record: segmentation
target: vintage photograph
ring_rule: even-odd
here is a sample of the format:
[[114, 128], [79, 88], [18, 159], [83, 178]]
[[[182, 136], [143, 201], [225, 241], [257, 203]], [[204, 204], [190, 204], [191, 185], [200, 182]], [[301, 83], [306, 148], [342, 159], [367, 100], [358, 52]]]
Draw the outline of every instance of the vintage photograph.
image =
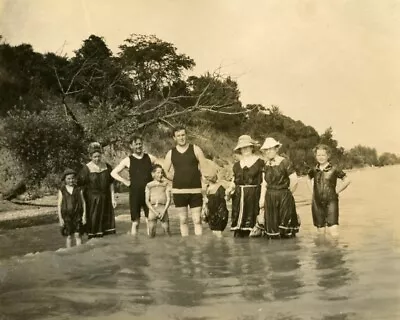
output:
[[383, 0], [0, 0], [0, 320], [126, 320], [130, 319], [215, 320], [400, 320], [400, 218], [398, 204], [400, 193], [400, 0]]

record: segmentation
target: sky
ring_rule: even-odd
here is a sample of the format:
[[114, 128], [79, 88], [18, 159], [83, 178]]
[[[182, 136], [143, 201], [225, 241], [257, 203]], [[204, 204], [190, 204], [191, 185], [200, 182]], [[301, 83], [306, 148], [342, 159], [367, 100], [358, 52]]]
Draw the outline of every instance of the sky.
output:
[[173, 43], [179, 51], [192, 57], [196, 61], [195, 74], [218, 70], [238, 81], [243, 104], [260, 103], [266, 106], [278, 105], [283, 113], [314, 127], [320, 133], [331, 126], [340, 145], [348, 149], [358, 144], [374, 147], [380, 152], [388, 151], [400, 153], [400, 0], [388, 0], [198, 0], [0, 0], [0, 33], [10, 44], [30, 43], [37, 52], [73, 53], [91, 33], [104, 37], [111, 50], [116, 53], [120, 44], [133, 33], [142, 34], [154, 34], [163, 40]]

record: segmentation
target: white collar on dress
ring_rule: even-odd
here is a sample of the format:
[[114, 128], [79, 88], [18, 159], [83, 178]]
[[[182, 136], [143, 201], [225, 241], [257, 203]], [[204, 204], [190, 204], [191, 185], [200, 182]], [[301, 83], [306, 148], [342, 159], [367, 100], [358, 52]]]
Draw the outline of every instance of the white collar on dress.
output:
[[269, 160], [265, 160], [266, 165], [271, 166], [278, 166], [284, 159], [284, 158], [278, 155], [276, 156], [275, 157], [275, 158]]

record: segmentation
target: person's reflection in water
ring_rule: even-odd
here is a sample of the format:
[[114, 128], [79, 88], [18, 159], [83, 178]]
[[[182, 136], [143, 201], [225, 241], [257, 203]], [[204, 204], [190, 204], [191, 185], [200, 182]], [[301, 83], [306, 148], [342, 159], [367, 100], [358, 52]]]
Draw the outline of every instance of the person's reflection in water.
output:
[[[203, 267], [203, 250], [201, 240], [193, 239], [188, 241], [183, 241], [179, 243], [175, 249], [176, 253], [172, 262], [171, 272], [168, 277], [171, 286], [168, 290], [169, 294], [164, 296], [166, 304], [173, 305], [183, 306], [187, 307], [200, 305], [205, 296], [205, 292], [207, 287], [207, 283], [201, 280], [205, 278], [205, 273]], [[193, 242], [189, 243], [192, 240]]]
[[147, 270], [150, 266], [149, 265], [148, 254], [145, 252], [126, 252], [126, 256], [119, 263], [121, 268], [117, 274], [118, 284], [118, 291], [117, 295], [119, 296], [120, 304], [119, 306], [121, 311], [128, 312], [137, 315], [144, 313], [148, 305], [154, 304], [155, 300], [152, 294], [152, 290], [149, 285], [150, 281]]
[[207, 273], [207, 277], [216, 278], [224, 278], [229, 276], [233, 273], [228, 267], [228, 263], [227, 261], [231, 259], [230, 247], [227, 242], [228, 240], [223, 238], [215, 239], [215, 237], [211, 237], [207, 240], [207, 244], [204, 250], [204, 267]]
[[337, 239], [333, 239], [318, 235], [314, 240], [316, 247], [313, 255], [316, 265], [317, 276], [319, 279], [317, 285], [324, 290], [324, 299], [329, 298], [325, 295], [327, 290], [337, 289], [346, 285], [353, 278], [353, 274], [346, 264], [345, 256], [346, 252], [341, 248]]
[[233, 283], [232, 278], [233, 270], [228, 266], [232, 258], [231, 248], [230, 247], [231, 239], [210, 237], [207, 240], [204, 250], [204, 255], [203, 266], [205, 273], [205, 278], [208, 282], [207, 291], [207, 300], [213, 305], [217, 304], [219, 300], [223, 303], [232, 296], [232, 287]]
[[300, 278], [300, 261], [298, 257], [299, 252], [301, 249], [297, 239], [291, 239], [277, 243], [270, 243], [268, 254], [267, 256], [270, 269], [268, 278], [271, 288], [269, 289], [272, 296], [271, 298], [275, 300], [295, 299], [299, 296], [300, 290], [304, 285]]
[[240, 288], [240, 293], [246, 300], [253, 301], [261, 301], [265, 300], [266, 289], [265, 286], [265, 276], [264, 272], [265, 266], [265, 261], [264, 254], [260, 252], [265, 246], [263, 239], [257, 238], [250, 239], [244, 238], [235, 238], [232, 248], [232, 261], [229, 267], [232, 273], [238, 281]]

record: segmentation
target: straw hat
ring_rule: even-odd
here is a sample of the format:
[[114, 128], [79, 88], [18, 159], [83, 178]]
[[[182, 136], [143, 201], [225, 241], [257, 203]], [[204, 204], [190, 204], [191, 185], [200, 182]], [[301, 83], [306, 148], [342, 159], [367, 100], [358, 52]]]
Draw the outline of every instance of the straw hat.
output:
[[247, 135], [242, 135], [238, 138], [238, 142], [235, 148], [234, 147], [234, 151], [237, 151], [242, 148], [252, 146], [259, 146], [258, 142], [252, 139], [251, 136]]
[[63, 182], [68, 174], [69, 175], [74, 174], [76, 177], [76, 173], [77, 174], [75, 170], [68, 168], [63, 172], [62, 179]]
[[275, 147], [280, 147], [282, 144], [278, 141], [271, 137], [267, 137], [269, 138], [266, 138], [263, 144], [260, 149], [262, 150], [269, 149]]

